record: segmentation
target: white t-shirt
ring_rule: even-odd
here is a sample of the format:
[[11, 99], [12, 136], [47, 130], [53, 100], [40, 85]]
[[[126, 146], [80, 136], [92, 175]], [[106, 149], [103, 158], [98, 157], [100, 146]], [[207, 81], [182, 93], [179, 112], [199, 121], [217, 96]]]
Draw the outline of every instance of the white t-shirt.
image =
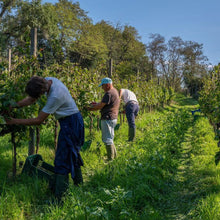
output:
[[57, 78], [51, 77], [47, 77], [45, 78], [47, 81], [52, 80], [52, 83], [50, 88], [49, 93], [46, 94], [47, 98], [47, 100], [46, 104], [43, 108], [42, 111], [49, 114], [54, 114], [55, 118], [57, 119], [74, 114], [79, 112], [78, 107], [77, 107], [75, 102], [66, 86], [59, 80]]
[[126, 102], [132, 101], [136, 101], [138, 103], [136, 96], [133, 92], [127, 89], [121, 89], [121, 93], [122, 95], [121, 96], [123, 100], [125, 103], [126, 104], [128, 103]]

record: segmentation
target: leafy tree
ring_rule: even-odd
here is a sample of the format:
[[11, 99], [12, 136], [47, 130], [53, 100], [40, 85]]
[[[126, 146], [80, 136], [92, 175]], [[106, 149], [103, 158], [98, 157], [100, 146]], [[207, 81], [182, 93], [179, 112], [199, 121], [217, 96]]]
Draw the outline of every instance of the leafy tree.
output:
[[42, 5], [41, 0], [36, 0], [34, 1], [17, 1], [17, 4], [13, 14], [9, 14], [4, 17], [1, 32], [1, 38], [4, 39], [3, 44], [19, 48], [20, 49], [16, 51], [20, 54], [29, 54], [30, 36], [30, 32], [32, 28], [38, 28], [38, 48], [41, 49], [43, 57], [41, 58], [43, 63], [49, 64], [53, 62], [62, 62], [68, 55], [69, 51], [71, 51], [72, 42], [75, 41], [81, 31], [83, 23], [88, 23], [89, 21], [84, 11], [79, 7], [79, 3], [72, 3], [72, 1], [60, 0], [57, 4], [53, 5], [48, 3]]
[[159, 64], [161, 60], [164, 60], [164, 53], [167, 49], [167, 47], [165, 43], [165, 38], [159, 34], [151, 34], [150, 37], [151, 41], [147, 44], [147, 54], [151, 63], [151, 76], [152, 78], [157, 77], [158, 73], [157, 71], [158, 67]]
[[201, 90], [199, 92], [199, 97], [198, 101], [201, 109], [204, 114], [209, 118], [209, 120], [213, 126], [215, 131], [218, 138], [220, 138], [220, 129], [219, 131], [220, 125], [220, 110], [219, 106], [220, 98], [220, 77], [219, 75], [220, 65], [216, 65], [210, 72], [210, 74], [203, 78], [203, 86]]
[[118, 23], [115, 28], [108, 22], [107, 22], [103, 20], [99, 22], [94, 25], [100, 30], [106, 45], [107, 49], [105, 64], [105, 66], [102, 71], [106, 73], [109, 70], [110, 66], [110, 62], [113, 61], [115, 67], [119, 62], [120, 52], [120, 46], [122, 43], [121, 27]]
[[145, 45], [141, 42], [138, 40], [140, 40], [140, 36], [139, 36], [137, 31], [134, 27], [130, 26], [125, 26], [122, 33], [122, 40], [121, 51], [121, 55], [120, 59], [123, 60], [138, 62], [141, 56], [142, 57], [145, 55], [146, 51]]
[[119, 75], [122, 78], [127, 77], [125, 78], [130, 78], [132, 74], [133, 75], [137, 76], [140, 70], [140, 64], [145, 56], [146, 50], [145, 45], [139, 41], [140, 38], [135, 28], [130, 26], [125, 26], [121, 32], [121, 42], [118, 49], [118, 58], [115, 62], [115, 70]]
[[2, 19], [5, 14], [9, 11], [16, 1], [17, 0], [1, 0], [0, 3], [0, 10], [1, 8], [0, 15], [0, 23]]
[[107, 53], [108, 59], [109, 59], [113, 58], [115, 61], [116, 63], [119, 58], [120, 51], [119, 53], [121, 43], [122, 41], [121, 31], [121, 27], [122, 26], [118, 25], [114, 28], [110, 23], [103, 20], [94, 25], [99, 29], [102, 34], [108, 50]]
[[47, 39], [52, 36], [56, 36], [58, 31], [57, 24], [57, 20], [54, 11], [54, 7], [52, 4], [48, 4], [42, 5], [40, 0], [30, 2], [26, 1], [17, 1], [17, 4], [14, 13], [8, 15], [4, 17], [1, 32], [1, 36], [5, 39], [3, 43], [9, 47], [16, 47], [16, 52], [20, 55], [24, 54], [25, 55], [30, 53], [29, 48], [30, 50], [30, 32], [32, 28], [38, 28], [38, 38], [39, 46], [42, 46], [42, 44], [46, 44]]
[[183, 40], [179, 37], [173, 37], [168, 41], [167, 45], [167, 49], [163, 60], [162, 57], [159, 62], [162, 70], [162, 74], [164, 77], [166, 84], [166, 85], [168, 88], [172, 88], [176, 91], [180, 90], [182, 79], [182, 60], [181, 51], [184, 45], [184, 44]]
[[58, 22], [59, 32], [58, 42], [63, 51], [64, 56], [63, 59], [71, 56], [74, 54], [76, 46], [75, 46], [74, 42], [76, 42], [79, 37], [83, 33], [84, 29], [83, 29], [85, 25], [87, 25], [91, 24], [91, 21], [87, 16], [84, 10], [81, 9], [79, 4], [78, 2], [74, 3], [72, 2], [74, 1], [63, 0], [59, 0], [59, 2], [55, 4], [55, 12], [58, 18]]
[[73, 51], [69, 53], [70, 57], [70, 60], [75, 63], [78, 63], [80, 66], [90, 68], [95, 65], [96, 65], [100, 62], [107, 59], [107, 46], [105, 42], [102, 34], [98, 28], [99, 27], [90, 24], [85, 26], [82, 29], [82, 31], [75, 41], [72, 44]]
[[206, 58], [203, 54], [202, 45], [195, 42], [189, 41], [184, 42], [180, 37], [172, 37], [166, 44], [165, 38], [158, 34], [153, 34], [149, 37], [153, 40], [147, 45], [147, 50], [152, 67], [151, 70], [152, 77], [158, 77], [162, 79], [166, 87], [172, 88], [176, 91], [178, 91], [184, 83], [186, 87], [190, 90], [190, 94], [193, 95], [193, 94], [197, 95], [197, 91], [202, 88], [202, 79], [207, 73], [207, 67], [205, 63]]
[[205, 63], [207, 60], [206, 56], [203, 55], [203, 45], [196, 42], [188, 41], [186, 41], [182, 50], [184, 64], [183, 62], [183, 72], [184, 82], [187, 88], [189, 89], [190, 95], [193, 95], [198, 96], [198, 92], [202, 87], [203, 83], [202, 82], [202, 78], [206, 76], [208, 72], [207, 70], [207, 66]]
[[4, 43], [6, 42], [8, 36], [6, 35], [2, 35], [2, 31], [4, 30], [3, 19], [7, 16], [9, 16], [11, 12], [11, 8], [13, 7], [15, 2], [17, 1], [15, 0], [0, 0], [0, 47], [2, 50], [2, 51], [6, 50], [7, 46], [8, 45]]

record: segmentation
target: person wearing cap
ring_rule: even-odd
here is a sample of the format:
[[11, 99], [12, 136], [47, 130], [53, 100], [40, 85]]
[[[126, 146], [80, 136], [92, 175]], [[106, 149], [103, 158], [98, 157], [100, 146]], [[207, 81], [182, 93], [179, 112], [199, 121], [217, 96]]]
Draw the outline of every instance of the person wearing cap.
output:
[[28, 96], [17, 103], [17, 107], [22, 107], [30, 105], [36, 102], [42, 95], [46, 94], [47, 98], [47, 102], [36, 118], [22, 119], [13, 118], [5, 120], [8, 125], [41, 125], [50, 114], [54, 114], [55, 118], [59, 121], [60, 128], [57, 147], [54, 164], [55, 176], [54, 182], [50, 184], [51, 190], [55, 193], [55, 197], [60, 201], [61, 197], [68, 188], [69, 182], [68, 177], [70, 172], [75, 185], [83, 184], [83, 180], [81, 170], [83, 163], [80, 153], [80, 149], [84, 142], [84, 124], [83, 119], [75, 102], [67, 88], [59, 79], [52, 77], [47, 77], [45, 78], [37, 76], [33, 76], [27, 83], [25, 91]]
[[117, 119], [119, 110], [120, 101], [118, 92], [113, 86], [112, 81], [109, 77], [101, 79], [101, 84], [98, 86], [101, 87], [101, 85], [105, 93], [101, 101], [101, 102], [94, 104], [86, 109], [90, 111], [95, 111], [100, 110], [101, 114], [101, 124], [102, 140], [106, 146], [108, 160], [112, 160], [117, 157], [116, 156], [117, 154], [116, 149], [114, 143], [114, 129], [117, 123]]
[[120, 89], [119, 94], [119, 98], [123, 100], [125, 104], [125, 111], [129, 127], [128, 136], [128, 141], [133, 141], [135, 137], [136, 129], [135, 123], [135, 119], [138, 114], [139, 108], [139, 104], [137, 100], [136, 95], [131, 91], [127, 89]]

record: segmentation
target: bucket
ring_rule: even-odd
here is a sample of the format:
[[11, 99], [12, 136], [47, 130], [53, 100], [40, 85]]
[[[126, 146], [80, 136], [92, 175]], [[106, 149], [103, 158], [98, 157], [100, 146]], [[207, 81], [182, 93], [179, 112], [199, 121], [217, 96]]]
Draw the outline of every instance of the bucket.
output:
[[44, 162], [41, 155], [37, 154], [29, 156], [26, 159], [24, 166], [22, 170], [22, 174], [25, 174], [30, 176], [42, 178], [49, 181], [49, 182], [54, 180], [55, 176], [54, 166], [53, 168], [53, 166], [49, 164]]

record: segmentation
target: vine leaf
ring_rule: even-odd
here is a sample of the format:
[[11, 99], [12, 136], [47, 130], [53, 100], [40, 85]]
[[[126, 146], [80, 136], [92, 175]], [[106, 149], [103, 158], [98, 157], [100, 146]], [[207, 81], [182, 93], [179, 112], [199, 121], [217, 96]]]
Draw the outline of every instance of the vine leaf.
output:
[[215, 156], [215, 163], [217, 166], [220, 160], [220, 151], [218, 151]]
[[0, 124], [6, 124], [6, 122], [3, 116], [0, 115]]

